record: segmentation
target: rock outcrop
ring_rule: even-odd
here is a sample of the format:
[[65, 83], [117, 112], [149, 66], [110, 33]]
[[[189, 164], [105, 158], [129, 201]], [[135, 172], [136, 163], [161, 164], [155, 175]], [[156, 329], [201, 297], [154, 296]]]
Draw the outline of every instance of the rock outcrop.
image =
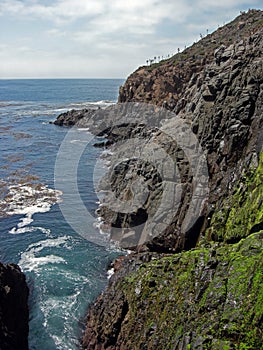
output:
[[[251, 10], [170, 59], [150, 66], [141, 67], [128, 78], [124, 86], [120, 88], [119, 103], [110, 109], [85, 116], [78, 122], [78, 126], [89, 127], [94, 134], [107, 139], [102, 141], [101, 146], [109, 147], [115, 152], [111, 157], [108, 176], [100, 183], [105, 196], [99, 209], [99, 214], [110, 229], [112, 239], [119, 241], [122, 247], [132, 248], [135, 252], [117, 261], [115, 265], [116, 272], [105, 291], [90, 308], [87, 319], [87, 326], [83, 339], [83, 347], [90, 350], [137, 349], [199, 349], [260, 349], [262, 343], [263, 297], [262, 271], [263, 173], [262, 163], [263, 125], [263, 11]], [[175, 176], [164, 164], [168, 157], [176, 166]], [[123, 203], [130, 201], [136, 198], [129, 212]], [[149, 191], [144, 192], [143, 183]], [[123, 206], [118, 208], [118, 200]]]
[[[116, 261], [114, 274], [104, 292], [89, 309], [86, 328], [83, 338], [83, 347], [90, 350], [151, 349], [164, 350], [181, 349], [258, 349], [262, 348], [263, 292], [262, 274], [263, 260], [263, 233], [262, 229], [263, 215], [262, 189], [263, 171], [262, 134], [263, 112], [263, 64], [262, 60], [263, 12], [254, 10], [242, 14], [237, 19], [166, 62], [140, 68], [128, 78], [124, 86], [120, 90], [119, 102], [149, 102], [174, 112], [167, 125], [172, 130], [178, 126], [176, 121], [178, 117], [188, 125], [200, 144], [207, 160], [209, 194], [191, 230], [183, 232], [182, 227], [195, 188], [187, 157], [182, 149], [152, 122], [150, 130], [147, 124], [134, 119], [134, 124], [126, 125], [120, 116], [119, 125], [107, 123], [111, 118], [104, 118], [104, 131], [101, 135], [108, 137], [110, 144], [136, 136], [159, 145], [177, 162], [183, 187], [183, 198], [175, 216], [167, 228], [157, 236], [143, 244], [138, 251]], [[159, 196], [161, 180], [148, 164], [130, 162], [128, 168], [126, 163], [111, 169], [111, 187], [117, 198], [128, 199], [130, 194], [125, 188], [132, 182], [135, 170], [154, 181], [150, 185], [154, 192], [150, 204]], [[143, 216], [119, 215], [102, 206], [99, 213], [112, 224], [114, 237], [114, 227], [125, 228]], [[147, 219], [150, 212], [150, 206], [143, 207]], [[127, 242], [122, 234], [119, 239]], [[96, 117], [91, 124], [96, 124]]]
[[93, 114], [95, 110], [93, 109], [87, 109], [77, 110], [73, 109], [69, 111], [61, 114], [58, 116], [54, 122], [55, 125], [61, 126], [65, 126], [70, 127], [74, 125], [78, 122], [84, 117], [93, 115]]
[[[262, 144], [262, 122], [263, 104], [262, 79], [263, 75], [262, 56], [262, 11], [251, 11], [242, 15], [234, 21], [168, 61], [152, 67], [141, 68], [129, 77], [120, 91], [119, 105], [87, 115], [85, 110], [77, 125], [89, 128], [95, 135], [107, 137], [108, 141], [102, 141], [101, 146], [117, 145], [112, 147], [116, 154], [112, 158], [107, 182], [100, 188], [107, 193], [99, 209], [99, 214], [111, 229], [111, 237], [126, 248], [141, 248], [159, 252], [176, 252], [194, 247], [199, 238], [209, 226], [213, 213], [221, 209], [224, 198], [232, 196], [236, 184], [246, 172], [251, 164], [257, 163]], [[178, 169], [180, 179], [171, 187], [171, 183], [160, 176], [149, 157], [141, 162], [140, 155], [136, 150], [145, 148], [146, 143], [150, 153], [158, 147], [174, 160]], [[137, 175], [151, 191], [143, 205], [133, 209], [131, 213], [125, 213], [114, 209], [116, 198], [122, 202], [133, 196], [140, 196], [132, 187]], [[181, 193], [181, 200], [177, 209], [166, 225], [156, 219], [156, 213], [167, 193], [172, 191]], [[207, 166], [202, 175], [207, 178], [208, 195], [199, 187], [200, 179], [194, 174], [193, 159], [188, 158], [197, 143], [203, 152], [196, 153], [195, 157], [201, 159], [201, 153], [206, 157]], [[165, 85], [167, 81], [175, 88], [172, 97], [176, 104], [166, 104], [168, 89]], [[131, 143], [124, 143], [134, 138], [146, 140], [144, 144], [136, 145], [131, 155]], [[145, 85], [148, 80], [153, 81], [151, 90], [156, 96], [148, 100]], [[179, 130], [186, 135], [187, 127], [192, 134], [187, 136], [188, 145], [182, 140], [178, 140]], [[145, 101], [167, 106], [158, 110], [154, 105], [146, 105]], [[203, 47], [205, 60], [201, 60], [197, 53]], [[165, 209], [171, 217], [173, 209], [166, 203]], [[181, 76], [180, 89], [176, 86]], [[119, 163], [125, 156], [128, 161]], [[244, 24], [240, 30], [240, 21]], [[125, 92], [133, 90], [131, 95]]]
[[[232, 208], [222, 206], [222, 210], [231, 209], [227, 224], [220, 222], [221, 238], [222, 242], [211, 241], [209, 230], [196, 248], [184, 252], [163, 256], [149, 253], [129, 255], [116, 263], [116, 270], [106, 290], [90, 308], [87, 319], [87, 326], [83, 339], [84, 349], [109, 350], [118, 349], [145, 349], [149, 350], [178, 349], [262, 349], [263, 294], [262, 272], [263, 264], [263, 232], [262, 227], [263, 213], [262, 206], [263, 152], [259, 166], [250, 168], [250, 175], [240, 183], [235, 195], [232, 199], [234, 204]], [[237, 240], [237, 231], [239, 243], [229, 244], [225, 242]], [[219, 224], [215, 218], [215, 224]]]
[[14, 264], [4, 265], [0, 263], [0, 350], [28, 350], [28, 334], [29, 328], [28, 324], [29, 320], [28, 306], [27, 305], [29, 291], [26, 283], [24, 274], [20, 270], [19, 266]]
[[[251, 10], [247, 13], [243, 13], [233, 21], [214, 32], [208, 35], [190, 47], [168, 59], [152, 65], [140, 67], [133, 73], [129, 76], [124, 85], [120, 89], [119, 98], [119, 102], [149, 102], [178, 112], [185, 107], [185, 101], [189, 101], [187, 91], [189, 86], [194, 85], [198, 79], [198, 84], [202, 83], [206, 66], [213, 61], [219, 66], [227, 61], [234, 56], [238, 59], [239, 55], [244, 53], [244, 38], [248, 38], [262, 28], [262, 11]], [[203, 94], [207, 100], [213, 100], [215, 93], [212, 84]], [[231, 68], [233, 72], [237, 66]], [[213, 73], [209, 72], [211, 78]], [[235, 49], [232, 45], [235, 44]]]

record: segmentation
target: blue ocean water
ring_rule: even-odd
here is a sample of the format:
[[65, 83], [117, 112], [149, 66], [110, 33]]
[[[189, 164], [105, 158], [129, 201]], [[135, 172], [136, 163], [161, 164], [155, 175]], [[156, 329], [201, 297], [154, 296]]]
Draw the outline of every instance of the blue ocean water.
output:
[[[60, 192], [55, 191], [54, 180], [54, 170], [57, 153], [69, 129], [50, 124], [59, 113], [75, 108], [105, 106], [116, 101], [119, 87], [123, 81], [118, 79], [52, 79], [50, 80], [0, 80], [0, 261], [7, 263], [11, 262], [18, 263], [25, 273], [30, 290], [30, 323], [29, 346], [30, 350], [78, 349], [86, 311], [89, 303], [99, 294], [106, 284], [107, 280], [106, 268], [109, 262], [119, 253], [116, 249], [91, 242], [80, 235], [69, 225], [63, 216], [57, 202], [65, 200]], [[98, 198], [93, 187], [93, 169], [102, 151], [89, 145], [83, 155], [82, 167], [84, 176], [80, 170], [78, 188], [89, 212], [94, 213], [97, 207]], [[100, 233], [92, 224], [85, 229], [93, 231], [95, 235]], [[67, 204], [69, 208], [74, 205], [67, 196]]]

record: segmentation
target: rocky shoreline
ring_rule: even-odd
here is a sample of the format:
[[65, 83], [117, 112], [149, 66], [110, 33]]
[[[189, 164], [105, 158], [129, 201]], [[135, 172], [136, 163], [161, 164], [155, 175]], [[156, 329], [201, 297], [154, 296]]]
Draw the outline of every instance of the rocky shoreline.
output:
[[[111, 238], [119, 241], [122, 246], [134, 249], [134, 253], [115, 262], [115, 274], [111, 278], [108, 287], [90, 308], [87, 317], [87, 327], [83, 337], [83, 348], [88, 349], [245, 349], [260, 349], [262, 342], [263, 298], [262, 269], [263, 210], [262, 205], [262, 131], [263, 117], [262, 11], [252, 10], [242, 14], [233, 21], [167, 61], [145, 67], [141, 67], [131, 75], [120, 89], [119, 104], [113, 110], [84, 116], [76, 125], [89, 128], [92, 132], [109, 140], [100, 145], [114, 148], [118, 155], [112, 158], [108, 183], [104, 186], [114, 194], [113, 199], [108, 195], [100, 209], [100, 215], [111, 228]], [[124, 145], [132, 138], [152, 144], [151, 151], [159, 146], [176, 164], [181, 178], [179, 182], [174, 181], [176, 190], [180, 185], [181, 200], [176, 212], [164, 229], [155, 219], [155, 213], [162, 202], [168, 181], [163, 179], [147, 162], [140, 162], [138, 155], [125, 162], [121, 161], [129, 148]], [[144, 205], [124, 214], [114, 208], [114, 200], [129, 201], [131, 194], [138, 195], [132, 186], [138, 174], [151, 190]], [[196, 143], [201, 146], [207, 161], [208, 196], [200, 191], [190, 155]], [[194, 136], [188, 138], [188, 147], [183, 141], [175, 142], [168, 130], [177, 130], [179, 134], [189, 128]], [[147, 116], [140, 120], [140, 112], [136, 113], [137, 103], [142, 104], [145, 112], [145, 103], [155, 104], [152, 120], [146, 107]], [[151, 238], [151, 231], [159, 229], [159, 233]], [[196, 219], [189, 225], [192, 212]], [[161, 114], [162, 107], [171, 112]], [[178, 120], [183, 121], [178, 130]], [[162, 119], [166, 127], [162, 127]], [[198, 206], [198, 211], [192, 211]]]
[[[263, 63], [262, 59], [263, 37], [263, 11], [252, 10], [242, 14], [233, 21], [172, 58], [150, 66], [141, 67], [130, 76], [120, 91], [118, 105], [102, 110], [70, 111], [59, 116], [55, 125], [85, 127], [104, 140], [94, 146], [113, 149], [108, 175], [101, 184], [105, 194], [99, 214], [111, 230], [111, 238], [119, 242], [122, 247], [132, 249], [132, 253], [114, 261], [114, 273], [107, 288], [89, 308], [82, 344], [84, 349], [105, 350], [145, 349], [149, 350], [258, 349], [262, 348], [263, 304], [263, 249], [263, 152]], [[28, 321], [27, 299], [28, 295], [25, 279], [18, 266], [0, 264], [1, 299], [0, 314], [1, 326], [0, 343], [3, 349], [27, 349]], [[163, 160], [163, 153], [169, 165], [176, 164], [174, 173]], [[126, 211], [125, 202], [131, 203]], [[207, 162], [204, 170], [203, 156]]]

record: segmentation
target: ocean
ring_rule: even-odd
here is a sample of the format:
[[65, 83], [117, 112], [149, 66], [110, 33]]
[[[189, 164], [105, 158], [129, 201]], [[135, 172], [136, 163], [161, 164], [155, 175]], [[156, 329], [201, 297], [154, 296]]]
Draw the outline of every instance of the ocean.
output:
[[[94, 167], [98, 176], [103, 173], [104, 163], [99, 159], [103, 151], [88, 143], [83, 152], [78, 172], [78, 191], [87, 210], [90, 214], [89, 225], [85, 222], [82, 226], [82, 234], [86, 230], [89, 235], [81, 234], [70, 225], [61, 212], [61, 203], [71, 210], [79, 224], [83, 221], [74, 210], [75, 206], [74, 197], [68, 196], [64, 197], [61, 188], [55, 188], [54, 173], [57, 156], [69, 129], [51, 124], [59, 114], [71, 109], [94, 108], [106, 106], [116, 102], [119, 87], [124, 81], [119, 79], [48, 79], [46, 80], [0, 80], [0, 246], [0, 261], [6, 263], [12, 262], [19, 264], [26, 276], [30, 292], [29, 302], [30, 316], [29, 349], [44, 350], [73, 350], [79, 348], [79, 342], [85, 322], [85, 316], [88, 306], [104, 288], [107, 282], [107, 266], [120, 252], [116, 248], [89, 240], [90, 234], [101, 239], [95, 212], [99, 199], [94, 186]], [[74, 158], [74, 144], [82, 143], [88, 130], [79, 130], [79, 137], [72, 141], [72, 146], [67, 156], [69, 160]]]

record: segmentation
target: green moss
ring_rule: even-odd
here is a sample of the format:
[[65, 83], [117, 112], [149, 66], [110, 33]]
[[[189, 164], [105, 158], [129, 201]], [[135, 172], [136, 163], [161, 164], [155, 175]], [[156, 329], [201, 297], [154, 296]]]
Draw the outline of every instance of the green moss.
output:
[[236, 187], [232, 197], [230, 196], [224, 200], [216, 210], [214, 215], [213, 215], [210, 227], [207, 231], [207, 237], [210, 237], [216, 241], [235, 242], [249, 235], [257, 226], [263, 222], [263, 185], [262, 187], [263, 179], [263, 153], [261, 153], [258, 166], [256, 169], [251, 167], [246, 171]]
[[210, 248], [200, 248], [155, 260], [148, 264], [141, 266], [138, 272], [127, 277], [120, 286], [124, 293], [129, 305], [129, 310], [125, 320], [124, 332], [131, 332], [128, 336], [132, 344], [138, 344], [137, 349], [142, 349], [141, 344], [147, 344], [148, 349], [176, 349], [180, 346], [184, 349], [199, 349], [199, 345], [204, 349], [260, 349], [262, 338], [261, 330], [263, 315], [263, 285], [262, 281], [263, 261], [263, 232], [252, 234], [233, 245], [215, 244]]
[[[167, 256], [163, 258], [141, 266], [138, 272], [127, 277], [121, 287], [129, 304], [127, 327], [133, 329], [129, 336], [132, 344], [138, 344], [137, 349], [144, 349], [140, 344], [147, 344], [148, 349], [155, 349], [168, 350], [177, 348], [190, 349], [259, 349], [262, 343], [263, 293], [262, 273], [263, 269], [263, 231], [259, 231], [259, 225], [262, 221], [262, 204], [263, 154], [261, 154], [259, 163], [256, 169], [251, 168], [247, 170], [232, 197], [229, 197], [213, 217], [211, 228], [215, 230], [214, 238], [222, 243], [211, 242], [209, 248], [202, 246], [187, 252]], [[232, 241], [236, 244], [226, 244]]]

